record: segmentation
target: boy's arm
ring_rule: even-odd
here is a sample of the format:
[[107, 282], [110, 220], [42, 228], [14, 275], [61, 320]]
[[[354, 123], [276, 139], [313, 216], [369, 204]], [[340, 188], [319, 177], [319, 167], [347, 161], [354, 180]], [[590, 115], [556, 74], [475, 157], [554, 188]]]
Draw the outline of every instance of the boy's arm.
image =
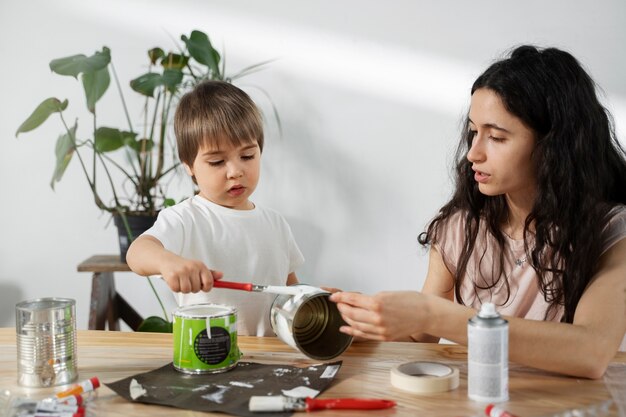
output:
[[127, 253], [127, 262], [132, 271], [142, 276], [161, 275], [172, 291], [186, 293], [204, 291], [210, 291], [213, 286], [213, 280], [222, 278], [222, 273], [210, 270], [200, 261], [183, 258], [165, 249], [159, 240], [149, 235], [142, 235], [133, 241]]

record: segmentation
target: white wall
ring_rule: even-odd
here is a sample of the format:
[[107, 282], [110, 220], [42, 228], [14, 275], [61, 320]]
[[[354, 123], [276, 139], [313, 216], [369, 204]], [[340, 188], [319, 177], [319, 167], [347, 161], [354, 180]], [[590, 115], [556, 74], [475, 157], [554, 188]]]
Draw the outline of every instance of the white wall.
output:
[[[76, 273], [76, 265], [92, 254], [117, 252], [116, 232], [107, 215], [96, 209], [76, 160], [54, 192], [48, 186], [54, 166], [54, 143], [61, 129], [56, 120], [49, 120], [42, 128], [15, 138], [16, 129], [42, 99], [52, 96], [70, 99], [70, 114], [80, 117], [79, 123], [88, 132], [81, 89], [74, 80], [49, 73], [49, 60], [77, 53], [91, 54], [105, 45], [110, 46], [118, 74], [124, 83], [144, 72], [144, 52], [153, 46], [172, 47], [172, 37], [197, 29], [207, 32], [220, 50], [225, 46], [228, 73], [266, 59], [279, 58], [262, 71], [238, 85], [259, 85], [271, 95], [282, 119], [284, 135], [279, 139], [275, 125], [269, 124], [261, 183], [253, 200], [281, 211], [290, 223], [308, 262], [298, 273], [302, 281], [370, 293], [385, 289], [420, 289], [427, 266], [426, 256], [415, 238], [450, 194], [450, 162], [472, 81], [492, 60], [514, 45], [527, 42], [568, 48], [583, 62], [606, 93], [605, 103], [614, 113], [618, 129], [624, 132], [626, 121], [626, 2], [620, 0], [594, 2], [572, 0], [509, 2], [494, 0], [419, 2], [408, 0], [389, 2], [364, 0], [272, 1], [133, 1], [111, 0], [107, 2], [24, 0], [0, 3], [1, 98], [0, 125], [0, 233], [0, 326], [14, 325], [14, 302], [35, 297], [60, 296], [77, 299], [78, 327], [86, 329], [91, 279], [87, 273]], [[117, 287], [143, 315], [160, 314], [147, 283], [133, 274], [118, 274]], [[113, 89], [104, 98], [99, 113], [109, 125], [125, 126]], [[139, 103], [133, 100], [131, 110], [139, 118]], [[267, 110], [262, 94], [253, 95]]]

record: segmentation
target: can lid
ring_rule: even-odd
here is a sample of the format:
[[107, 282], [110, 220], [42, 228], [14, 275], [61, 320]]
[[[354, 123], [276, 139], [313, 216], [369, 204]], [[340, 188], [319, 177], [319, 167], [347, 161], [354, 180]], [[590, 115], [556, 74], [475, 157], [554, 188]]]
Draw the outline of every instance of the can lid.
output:
[[231, 314], [236, 313], [236, 309], [232, 307], [223, 305], [206, 303], [208, 304], [198, 304], [180, 307], [174, 313], [175, 316], [186, 318], [197, 318], [218, 317]]
[[485, 303], [481, 305], [481, 308], [477, 315], [482, 318], [490, 318], [499, 317], [499, 315], [493, 303]]

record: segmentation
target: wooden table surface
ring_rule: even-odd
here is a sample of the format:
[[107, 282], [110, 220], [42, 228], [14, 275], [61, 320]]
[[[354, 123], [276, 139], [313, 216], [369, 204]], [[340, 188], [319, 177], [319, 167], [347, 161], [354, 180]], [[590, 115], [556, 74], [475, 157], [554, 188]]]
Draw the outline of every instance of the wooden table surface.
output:
[[[462, 346], [389, 342], [356, 342], [338, 359], [343, 360], [343, 365], [330, 388], [322, 393], [318, 398], [349, 397], [375, 397], [395, 400], [398, 407], [377, 411], [329, 410], [314, 412], [321, 417], [330, 415], [347, 416], [430, 416], [453, 417], [483, 416], [484, 405], [467, 399], [467, 375], [466, 348]], [[172, 334], [95, 331], [78, 331], [78, 357], [79, 381], [97, 375], [104, 384], [157, 368], [172, 361]], [[603, 380], [590, 380], [566, 377], [524, 367], [510, 363], [510, 400], [501, 406], [520, 417], [546, 416], [575, 408], [582, 408], [611, 398]], [[435, 361], [458, 367], [461, 375], [460, 388], [444, 393], [421, 395], [401, 391], [390, 384], [390, 370], [392, 366], [405, 362], [418, 360]], [[205, 416], [213, 414], [128, 402], [103, 385], [97, 392], [97, 396], [88, 406], [88, 415], [103, 416]], [[275, 338], [239, 337], [239, 347], [244, 354], [243, 361], [296, 365], [317, 364]], [[43, 398], [62, 388], [26, 388], [17, 386], [15, 328], [1, 328], [0, 333], [0, 389], [8, 389], [18, 395]], [[615, 365], [626, 362], [626, 353], [617, 353]], [[614, 405], [610, 414], [617, 415]]]

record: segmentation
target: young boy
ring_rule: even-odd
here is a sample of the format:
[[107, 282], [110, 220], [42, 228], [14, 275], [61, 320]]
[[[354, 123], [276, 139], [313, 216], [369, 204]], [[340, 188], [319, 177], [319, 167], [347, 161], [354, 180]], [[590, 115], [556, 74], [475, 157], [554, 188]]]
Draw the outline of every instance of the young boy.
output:
[[229, 83], [210, 81], [198, 85], [181, 99], [176, 111], [174, 125], [180, 159], [187, 172], [198, 186], [199, 194], [161, 212], [154, 226], [136, 239], [129, 248], [127, 261], [131, 269], [139, 275], [161, 275], [176, 296], [179, 306], [208, 302], [231, 306], [237, 309], [239, 335], [273, 336], [269, 321], [270, 309], [274, 296], [270, 294], [254, 293], [218, 288], [212, 290], [214, 278], [266, 285], [290, 285], [298, 282], [295, 269], [305, 262], [287, 223], [277, 212], [257, 206], [249, 199], [257, 185], [260, 173], [260, 160], [264, 140], [261, 116], [256, 106], [246, 93]]

